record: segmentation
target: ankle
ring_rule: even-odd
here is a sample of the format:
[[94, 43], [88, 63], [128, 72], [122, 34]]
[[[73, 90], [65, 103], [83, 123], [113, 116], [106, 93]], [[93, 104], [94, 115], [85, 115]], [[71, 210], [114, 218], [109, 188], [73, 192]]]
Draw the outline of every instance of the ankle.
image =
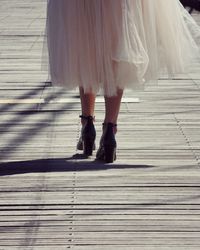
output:
[[85, 126], [88, 122], [89, 121], [90, 121], [94, 122], [95, 120], [95, 116], [91, 115], [79, 115], [80, 119], [81, 117], [81, 122], [82, 126]]
[[114, 135], [115, 134], [117, 133], [117, 124], [116, 123], [108, 122], [104, 122], [103, 124], [102, 122], [103, 128], [103, 132], [104, 134], [108, 124], [112, 127]]

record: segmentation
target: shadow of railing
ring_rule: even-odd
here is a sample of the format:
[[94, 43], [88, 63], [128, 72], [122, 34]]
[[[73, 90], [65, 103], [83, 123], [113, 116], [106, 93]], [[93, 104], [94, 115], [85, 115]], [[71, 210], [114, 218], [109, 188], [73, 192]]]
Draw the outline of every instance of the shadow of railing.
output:
[[[2, 149], [0, 153], [0, 160], [7, 159], [14, 151], [16, 149], [21, 145], [35, 136], [44, 129], [49, 126], [49, 124], [53, 123], [55, 119], [55, 116], [60, 116], [64, 111], [71, 109], [74, 105], [73, 101], [70, 103], [66, 103], [59, 107], [59, 110], [53, 111], [51, 110], [45, 111], [45, 115], [41, 116], [41, 119], [39, 119], [28, 128], [24, 128], [23, 132], [18, 134], [12, 139], [5, 142]], [[64, 93], [62, 89], [55, 93], [49, 94], [47, 99], [44, 103], [40, 104], [38, 108], [33, 108], [28, 106], [21, 111], [15, 111], [15, 116], [9, 120], [1, 123], [1, 135], [7, 133], [14, 127], [21, 124], [27, 120], [31, 115], [38, 114], [39, 112], [43, 112], [43, 110], [49, 103], [53, 99], [58, 97]], [[42, 89], [38, 88], [33, 91], [27, 93], [17, 98], [19, 99], [26, 98], [30, 98], [31, 96], [36, 94], [38, 90]], [[0, 111], [8, 111], [11, 106], [14, 107], [20, 104], [4, 104]]]
[[[46, 84], [45, 82], [45, 86], [43, 86], [32, 89], [29, 91], [25, 93], [24, 94], [14, 98], [14, 99], [19, 100], [21, 100], [30, 98], [34, 98], [40, 93], [38, 92], [43, 92], [44, 89], [46, 85]], [[4, 112], [8, 111], [14, 107], [20, 104], [17, 103], [8, 103], [10, 104], [6, 104], [2, 105], [1, 103], [0, 112]]]

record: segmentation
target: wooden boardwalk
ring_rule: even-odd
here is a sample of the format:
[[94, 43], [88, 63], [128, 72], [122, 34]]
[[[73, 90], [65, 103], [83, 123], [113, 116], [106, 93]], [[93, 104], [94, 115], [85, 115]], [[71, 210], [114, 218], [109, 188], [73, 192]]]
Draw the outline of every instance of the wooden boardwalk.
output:
[[[0, 148], [0, 250], [15, 249], [39, 249], [112, 250], [200, 250], [200, 83], [199, 62], [193, 65], [190, 74], [180, 75], [175, 79], [160, 79], [157, 86], [149, 86], [145, 92], [126, 92], [123, 101], [119, 120], [118, 147], [118, 160], [113, 164], [96, 163], [93, 156], [90, 160], [82, 158], [75, 149], [80, 132], [80, 104], [76, 92], [66, 92], [59, 88], [53, 89], [46, 81], [46, 75], [40, 71], [40, 64], [46, 8], [46, 0], [0, 0], [0, 108], [1, 112], [0, 131], [1, 135]], [[101, 131], [101, 123], [103, 118], [104, 104], [101, 97], [97, 98], [96, 113], [97, 145]]]

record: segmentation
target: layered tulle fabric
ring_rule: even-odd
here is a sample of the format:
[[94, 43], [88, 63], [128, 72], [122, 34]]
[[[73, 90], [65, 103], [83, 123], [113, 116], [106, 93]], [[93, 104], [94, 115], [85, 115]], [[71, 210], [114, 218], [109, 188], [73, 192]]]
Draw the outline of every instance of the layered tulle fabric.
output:
[[86, 93], [91, 91], [97, 93], [101, 88], [106, 96], [112, 96], [116, 94], [117, 88], [131, 88], [135, 90], [143, 90], [147, 81], [156, 80], [164, 73], [171, 77], [178, 73], [187, 72], [188, 66], [194, 58], [199, 58], [199, 50], [200, 28], [189, 14], [183, 7], [178, 0], [49, 0], [47, 6], [46, 36], [44, 42], [42, 64], [42, 69], [48, 70], [50, 79], [54, 85], [66, 87], [68, 89], [72, 89], [79, 86], [83, 87]]

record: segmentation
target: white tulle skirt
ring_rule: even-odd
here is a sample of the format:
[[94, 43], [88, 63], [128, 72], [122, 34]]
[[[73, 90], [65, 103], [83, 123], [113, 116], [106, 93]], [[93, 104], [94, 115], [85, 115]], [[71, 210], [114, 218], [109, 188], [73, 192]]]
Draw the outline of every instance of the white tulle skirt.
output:
[[192, 60], [199, 56], [199, 46], [198, 41], [200, 37], [200, 28], [189, 14], [183, 7], [178, 0], [49, 0], [47, 6], [47, 15], [46, 28], [43, 51], [42, 69], [47, 69], [53, 85], [62, 86], [70, 90], [82, 85], [86, 93], [91, 92], [96, 93], [101, 89], [105, 95], [112, 96], [116, 94], [117, 88], [131, 88], [135, 90], [143, 90], [146, 82], [157, 79], [164, 73], [171, 77], [178, 73], [186, 72]]

